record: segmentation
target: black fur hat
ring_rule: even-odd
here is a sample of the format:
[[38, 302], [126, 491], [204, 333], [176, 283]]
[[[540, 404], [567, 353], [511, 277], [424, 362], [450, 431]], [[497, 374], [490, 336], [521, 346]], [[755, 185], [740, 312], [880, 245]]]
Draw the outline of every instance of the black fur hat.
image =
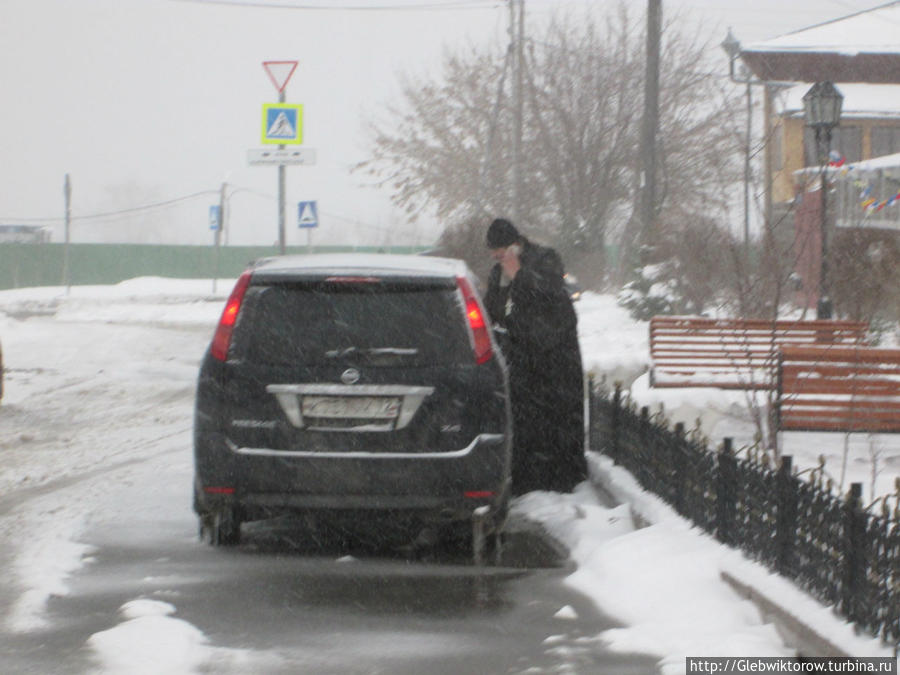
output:
[[487, 232], [487, 247], [491, 249], [503, 248], [508, 246], [521, 240], [521, 236], [518, 231], [512, 223], [506, 219], [498, 218], [491, 223]]

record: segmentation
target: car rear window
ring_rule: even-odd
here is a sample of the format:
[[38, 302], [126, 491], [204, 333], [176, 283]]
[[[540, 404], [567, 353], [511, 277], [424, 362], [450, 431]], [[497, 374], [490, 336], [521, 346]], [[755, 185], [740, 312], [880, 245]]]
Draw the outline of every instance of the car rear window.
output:
[[471, 350], [455, 285], [394, 283], [382, 282], [362, 283], [307, 282], [250, 287], [245, 298], [246, 315], [241, 318], [236, 339], [243, 354], [256, 362], [270, 364], [326, 364], [330, 362], [377, 366], [446, 364], [456, 362], [470, 355]]

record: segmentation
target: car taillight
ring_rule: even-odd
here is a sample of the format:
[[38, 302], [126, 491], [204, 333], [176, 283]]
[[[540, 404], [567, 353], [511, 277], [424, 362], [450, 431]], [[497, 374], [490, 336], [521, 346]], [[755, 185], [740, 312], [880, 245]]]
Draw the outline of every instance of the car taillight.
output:
[[457, 284], [463, 296], [467, 321], [473, 340], [473, 346], [477, 364], [483, 364], [490, 360], [493, 355], [492, 343], [483, 308], [477, 298], [468, 280], [464, 277], [457, 277]]
[[203, 489], [204, 493], [209, 494], [232, 495], [236, 492], [234, 487], [217, 486], [205, 486]]
[[234, 327], [246, 289], [250, 283], [251, 273], [248, 269], [239, 277], [227, 301], [212, 341], [211, 350], [212, 356], [221, 361], [226, 362]]

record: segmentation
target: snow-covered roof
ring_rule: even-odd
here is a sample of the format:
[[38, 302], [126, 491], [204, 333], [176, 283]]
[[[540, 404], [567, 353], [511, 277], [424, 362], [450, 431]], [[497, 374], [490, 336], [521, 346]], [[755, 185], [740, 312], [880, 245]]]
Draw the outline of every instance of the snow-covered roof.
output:
[[796, 31], [768, 40], [755, 43], [747, 46], [745, 51], [764, 52], [826, 52], [852, 56], [863, 53], [878, 54], [900, 54], [900, 2], [893, 2], [886, 5]]
[[751, 44], [741, 50], [741, 59], [758, 78], [767, 81], [780, 81], [815, 82], [822, 81], [845, 82], [900, 83], [900, 0], [869, 10], [786, 34], [772, 39]]
[[[900, 84], [896, 85], [856, 83], [844, 83], [837, 87], [844, 98], [841, 114], [843, 118], [856, 118], [867, 117], [880, 118], [900, 117]], [[790, 88], [782, 92], [783, 113], [789, 115], [802, 115], [804, 109], [802, 97], [809, 91], [810, 86], [807, 82]]]

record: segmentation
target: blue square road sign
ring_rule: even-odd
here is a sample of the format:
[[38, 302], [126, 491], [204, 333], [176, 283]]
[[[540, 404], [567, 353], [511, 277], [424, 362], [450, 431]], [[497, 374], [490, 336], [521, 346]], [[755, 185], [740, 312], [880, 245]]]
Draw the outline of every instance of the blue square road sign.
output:
[[302, 201], [298, 203], [298, 228], [315, 228], [318, 226], [317, 207], [316, 201]]

